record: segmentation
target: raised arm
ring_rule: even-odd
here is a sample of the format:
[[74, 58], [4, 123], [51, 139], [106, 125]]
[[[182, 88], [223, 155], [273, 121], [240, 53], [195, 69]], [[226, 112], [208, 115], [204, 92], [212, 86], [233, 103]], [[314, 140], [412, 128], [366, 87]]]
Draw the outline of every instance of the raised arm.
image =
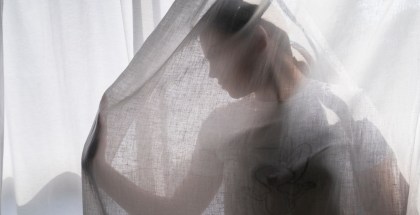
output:
[[96, 159], [94, 161], [93, 172], [95, 180], [102, 189], [114, 200], [130, 214], [177, 214], [181, 215], [194, 214], [199, 214], [205, 209], [212, 199], [221, 183], [221, 175], [215, 176], [202, 176], [190, 172], [183, 181], [181, 185], [177, 189], [173, 197], [170, 198], [157, 196], [149, 192], [144, 190], [122, 175], [104, 161]]
[[[103, 190], [126, 211], [130, 214], [157, 214], [192, 215], [201, 214], [210, 203], [221, 184], [223, 166], [217, 158], [215, 154], [201, 147], [203, 139], [203, 135], [199, 135], [199, 143], [194, 152], [192, 168], [177, 189], [172, 197], [161, 197], [143, 189], [115, 170], [105, 159], [106, 140], [100, 137], [96, 144], [97, 150], [92, 161], [92, 171], [93, 177], [98, 186]], [[208, 164], [213, 166], [211, 174], [206, 174]], [[205, 132], [201, 130], [200, 134]]]

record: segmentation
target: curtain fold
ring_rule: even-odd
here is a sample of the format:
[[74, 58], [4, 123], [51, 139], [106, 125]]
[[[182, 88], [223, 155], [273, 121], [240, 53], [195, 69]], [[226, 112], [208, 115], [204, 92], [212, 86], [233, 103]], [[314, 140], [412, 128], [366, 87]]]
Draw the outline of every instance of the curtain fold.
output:
[[[204, 0], [200, 1], [176, 1], [163, 20], [148, 38], [125, 70], [103, 95], [96, 122], [86, 143], [83, 158], [84, 213], [89, 214], [268, 214], [309, 214], [304, 208], [312, 208], [311, 214], [419, 214], [419, 148], [418, 131], [420, 76], [418, 59], [420, 55], [418, 46], [420, 32], [418, 28], [420, 4], [414, 1], [399, 1], [387, 0], [380, 3], [371, 1], [324, 0], [320, 2], [279, 0], [274, 1]], [[310, 80], [294, 87], [295, 68], [288, 70], [288, 66], [299, 69]], [[295, 97], [282, 94], [297, 87]], [[269, 102], [274, 96], [278, 103]], [[288, 71], [288, 79], [281, 75]]]
[[[1, 123], [5, 130], [2, 179], [1, 213], [9, 215], [18, 214], [43, 215], [54, 214], [82, 214], [82, 205], [80, 156], [100, 99], [104, 91], [124, 69], [133, 56], [133, 9], [131, 0], [111, 1], [96, 0], [92, 1], [71, 1], [39, 0], [35, 1], [15, 0], [5, 0], [2, 27], [4, 48], [4, 92], [5, 118]], [[153, 1], [143, 1], [151, 5]], [[171, 4], [170, 0], [161, 4]], [[0, 86], [3, 87], [3, 77]], [[158, 11], [164, 15], [165, 11]]]
[[[91, 144], [97, 136], [119, 136], [108, 140], [111, 145], [106, 151], [108, 161], [121, 175], [160, 197], [173, 196], [189, 170], [207, 177], [217, 171], [217, 163], [195, 162], [199, 157], [212, 158], [215, 148], [195, 146], [199, 131], [209, 127], [216, 131], [221, 128], [232, 129], [231, 119], [246, 120], [238, 114], [251, 110], [248, 103], [241, 103], [242, 111], [228, 109], [225, 116], [218, 111], [223, 104], [237, 104], [215, 80], [209, 77], [209, 63], [203, 52], [199, 36], [201, 19], [216, 0], [179, 0], [172, 6], [172, 0], [69, 1], [41, 0], [36, 1], [14, 0], [1, 0], [0, 69], [0, 96], [1, 214], [82, 214], [82, 192], [86, 214], [127, 214], [126, 210], [102, 188], [91, 178], [92, 172], [85, 169], [83, 175], [79, 164], [84, 142], [87, 136], [84, 159], [93, 151]], [[366, 113], [395, 155], [399, 170], [409, 185], [406, 215], [417, 215], [420, 210], [420, 83], [420, 50], [417, 45], [420, 41], [420, 3], [414, 0], [355, 1], [335, 0], [309, 1], [274, 0], [263, 16], [286, 29], [292, 43], [303, 47], [318, 63], [314, 68], [313, 78], [338, 87], [331, 89], [352, 109], [355, 120], [362, 120]], [[228, 214], [230, 210], [242, 210], [226, 206], [233, 199], [244, 196], [225, 195], [235, 181], [225, 172], [225, 184], [219, 188], [205, 209], [203, 214]], [[326, 112], [326, 125], [341, 117], [325, 102], [317, 109]], [[98, 117], [99, 121], [89, 136], [89, 130], [102, 97]], [[292, 51], [297, 60], [305, 60], [296, 45]], [[221, 160], [233, 155], [219, 150], [217, 156]], [[143, 209], [152, 214], [158, 206], [152, 204]], [[258, 109], [271, 109], [270, 105], [258, 104]], [[252, 4], [262, 5], [266, 1], [250, 0]], [[225, 134], [204, 133], [200, 136], [211, 136]], [[305, 154], [306, 147], [297, 152]], [[220, 123], [221, 117], [228, 122]], [[348, 168], [343, 162], [336, 163]], [[205, 151], [194, 155], [194, 151]], [[84, 181], [82, 191], [81, 176]]]

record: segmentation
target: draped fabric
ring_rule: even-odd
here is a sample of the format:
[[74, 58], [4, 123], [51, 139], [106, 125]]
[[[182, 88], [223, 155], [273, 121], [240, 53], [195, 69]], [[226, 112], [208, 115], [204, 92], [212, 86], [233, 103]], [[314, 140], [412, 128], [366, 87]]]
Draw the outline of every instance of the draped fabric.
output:
[[[117, 1], [113, 0], [38, 0], [34, 1], [18, 0], [4, 0], [2, 6], [2, 36], [1, 61], [4, 57], [4, 71], [1, 63], [0, 91], [0, 126], [1, 146], [3, 150], [0, 156], [2, 164], [1, 215], [75, 215], [82, 214], [82, 191], [80, 158], [82, 154], [83, 146], [96, 113], [97, 106], [104, 91], [126, 67], [136, 51], [133, 44], [140, 44], [146, 39], [170, 6], [171, 0], [130, 0]], [[133, 26], [133, 16], [141, 20], [141, 26]], [[133, 4], [141, 5], [144, 13], [137, 8], [133, 8]], [[133, 28], [137, 28], [135, 36], [141, 34], [142, 38], [133, 36]], [[5, 110], [5, 117], [3, 122], [3, 103]], [[4, 92], [3, 89], [3, 70], [4, 72]]]
[[[1, 0], [0, 3], [0, 54], [0, 103], [0, 156], [2, 157], [3, 153], [4, 137], [4, 74], [3, 67], [4, 69], [3, 62], [3, 29], [2, 25], [3, 21], [3, 1]], [[0, 159], [0, 167], [1, 165], [0, 172], [0, 176], [2, 176], [3, 168], [2, 170], [3, 164], [2, 159]], [[0, 182], [0, 191], [1, 189], [1, 184]], [[1, 206], [1, 201], [0, 203], [0, 208]]]
[[414, 1], [384, 1], [380, 4], [369, 1], [302, 1], [177, 0], [122, 74], [108, 89], [102, 97], [98, 113], [85, 147], [82, 159], [83, 175], [83, 207], [86, 214], [419, 214], [419, 149], [418, 131], [420, 96], [419, 50], [416, 45], [419, 41], [419, 3]]

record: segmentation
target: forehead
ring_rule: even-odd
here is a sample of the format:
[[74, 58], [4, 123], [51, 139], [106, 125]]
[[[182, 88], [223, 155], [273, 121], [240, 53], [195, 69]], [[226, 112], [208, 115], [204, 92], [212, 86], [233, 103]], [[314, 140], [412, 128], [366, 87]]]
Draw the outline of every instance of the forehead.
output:
[[215, 31], [209, 30], [207, 30], [205, 31], [199, 35], [199, 40], [205, 54], [211, 49], [222, 46], [226, 46], [228, 43], [229, 37], [222, 33]]
[[220, 32], [213, 30], [204, 30], [199, 36], [200, 43], [207, 45], [211, 45], [223, 43], [224, 41], [228, 40], [228, 37], [224, 34]]

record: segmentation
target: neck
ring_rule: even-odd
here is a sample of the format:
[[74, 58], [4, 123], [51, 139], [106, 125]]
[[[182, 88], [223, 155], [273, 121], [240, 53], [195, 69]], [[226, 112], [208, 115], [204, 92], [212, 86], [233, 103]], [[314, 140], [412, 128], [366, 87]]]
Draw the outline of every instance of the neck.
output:
[[266, 102], [270, 101], [272, 102], [276, 101], [280, 103], [283, 103], [293, 95], [299, 87], [301, 83], [305, 78], [301, 71], [293, 64], [289, 65], [287, 69], [282, 68], [281, 70], [273, 68], [272, 73], [271, 71], [272, 76], [259, 90], [255, 91], [255, 95], [257, 100]]

